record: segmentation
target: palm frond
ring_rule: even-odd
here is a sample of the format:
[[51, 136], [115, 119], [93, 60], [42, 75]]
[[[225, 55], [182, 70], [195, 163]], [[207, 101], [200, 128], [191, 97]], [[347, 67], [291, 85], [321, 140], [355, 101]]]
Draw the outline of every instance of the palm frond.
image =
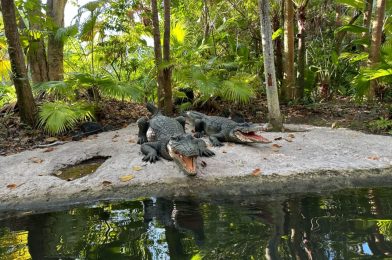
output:
[[78, 121], [82, 121], [92, 119], [94, 118], [93, 113], [94, 109], [91, 105], [83, 103], [74, 103], [72, 104], [60, 101], [52, 102], [45, 103], [40, 107], [39, 112], [39, 127], [42, 127], [46, 131], [52, 134], [57, 134], [62, 132], [75, 126]]
[[143, 96], [143, 91], [138, 86], [135, 82], [116, 82], [108, 78], [106, 78], [97, 81], [97, 85], [100, 92], [105, 96], [124, 99], [124, 98], [136, 100], [140, 100]]
[[249, 102], [251, 97], [254, 96], [254, 89], [250, 87], [248, 83], [246, 81], [239, 79], [235, 79], [231, 78], [233, 79], [223, 81], [223, 85], [221, 91], [221, 97], [230, 101], [236, 101], [242, 103], [247, 103]]
[[71, 37], [77, 35], [78, 31], [78, 24], [75, 24], [70, 26], [62, 28], [58, 28], [55, 34], [55, 38], [57, 41], [64, 42]]
[[38, 93], [44, 93], [42, 92], [51, 93], [55, 93], [66, 96], [73, 96], [74, 94], [73, 90], [71, 86], [68, 82], [64, 81], [47, 81], [49, 82], [44, 82], [33, 85], [33, 90]]

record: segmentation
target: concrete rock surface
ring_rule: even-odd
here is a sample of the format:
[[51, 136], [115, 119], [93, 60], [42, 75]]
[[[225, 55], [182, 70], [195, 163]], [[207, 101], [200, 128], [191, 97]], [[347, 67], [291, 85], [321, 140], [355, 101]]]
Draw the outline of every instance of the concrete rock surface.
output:
[[[325, 190], [368, 185], [387, 185], [392, 183], [392, 137], [366, 134], [346, 129], [335, 129], [302, 125], [286, 125], [291, 129], [306, 129], [306, 132], [278, 132], [262, 133], [267, 138], [274, 141], [270, 144], [258, 144], [246, 145], [225, 143], [223, 147], [209, 147], [217, 154], [210, 158], [198, 157], [198, 174], [194, 177], [189, 177], [182, 173], [174, 162], [167, 161], [162, 159], [154, 164], [144, 163], [141, 159], [140, 145], [136, 144], [137, 138], [137, 124], [131, 124], [126, 128], [116, 131], [102, 133], [79, 141], [68, 143], [54, 147], [53, 151], [45, 152], [46, 148], [31, 150], [0, 158], [0, 211], [17, 210], [31, 210], [103, 200], [133, 198], [143, 196], [167, 196], [194, 195], [201, 196], [275, 194]], [[75, 164], [95, 156], [111, 156], [93, 174], [71, 181], [59, 179], [53, 173], [66, 166]], [[121, 177], [130, 175], [130, 180], [124, 181]]]

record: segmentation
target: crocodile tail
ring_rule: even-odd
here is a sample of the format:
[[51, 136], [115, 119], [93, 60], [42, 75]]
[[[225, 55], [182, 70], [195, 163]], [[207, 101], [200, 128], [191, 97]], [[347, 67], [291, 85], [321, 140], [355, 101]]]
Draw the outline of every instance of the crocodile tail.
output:
[[151, 103], [147, 103], [146, 106], [149, 112], [153, 114], [155, 114], [159, 112], [159, 110], [155, 105]]

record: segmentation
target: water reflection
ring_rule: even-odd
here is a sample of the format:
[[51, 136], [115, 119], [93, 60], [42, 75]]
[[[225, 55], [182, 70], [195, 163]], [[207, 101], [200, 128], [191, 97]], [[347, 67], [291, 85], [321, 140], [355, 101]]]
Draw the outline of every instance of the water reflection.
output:
[[144, 199], [119, 203], [103, 203], [89, 207], [11, 218], [0, 220], [0, 259], [167, 259], [341, 259], [387, 257], [392, 255], [392, 188], [348, 190], [324, 196], [307, 194], [284, 199], [248, 197], [244, 198], [221, 198], [211, 201], [204, 201], [193, 198], [158, 198]]

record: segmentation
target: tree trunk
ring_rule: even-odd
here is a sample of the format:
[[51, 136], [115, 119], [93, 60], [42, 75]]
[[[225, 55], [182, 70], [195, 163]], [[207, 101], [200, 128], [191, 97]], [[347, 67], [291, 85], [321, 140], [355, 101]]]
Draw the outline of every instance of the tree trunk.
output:
[[49, 79], [53, 81], [63, 80], [64, 76], [63, 59], [63, 53], [64, 45], [62, 41], [55, 39], [55, 35], [57, 30], [64, 27], [64, 11], [67, 0], [48, 0], [47, 3], [48, 14], [54, 26], [53, 25], [52, 31], [48, 38], [48, 57]]
[[305, 41], [306, 31], [305, 27], [306, 21], [306, 5], [308, 2], [307, 0], [303, 5], [299, 6], [297, 10], [298, 35], [298, 45], [297, 72], [298, 76], [296, 86], [297, 84], [296, 94], [296, 98], [298, 99], [302, 99], [304, 95], [305, 81], [305, 67], [306, 63], [305, 56], [306, 50]]
[[[28, 61], [30, 67], [31, 75], [33, 83], [45, 82], [49, 81], [48, 67], [45, 46], [43, 34], [42, 34], [37, 38], [29, 37]], [[32, 0], [33, 5], [32, 8], [27, 9], [27, 12], [30, 26], [30, 30], [42, 32], [42, 28], [40, 24], [40, 19], [44, 18], [41, 9], [41, 0]]]
[[366, 29], [367, 27], [367, 32], [363, 32], [362, 35], [363, 39], [364, 38], [368, 37], [370, 32], [371, 27], [371, 19], [373, 7], [373, 0], [365, 0], [365, 9], [363, 13], [363, 25]]
[[28, 80], [27, 71], [25, 63], [18, 30], [17, 27], [14, 0], [1, 0], [1, 4], [5, 34], [7, 39], [8, 47], [12, 70], [12, 76], [17, 96], [17, 100], [21, 121], [31, 126], [35, 127], [35, 116], [36, 108], [31, 88]]
[[[380, 59], [381, 40], [382, 36], [382, 31], [386, 5], [386, 0], [377, 0], [376, 7], [376, 14], [372, 24], [372, 36], [370, 49], [369, 56], [369, 60], [368, 67], [374, 67], [379, 63]], [[378, 87], [377, 80], [371, 80], [370, 83], [370, 87], [368, 92], [368, 96], [369, 100], [374, 100], [377, 87]]]
[[283, 69], [284, 70], [283, 74], [282, 95], [282, 99], [285, 101], [294, 99], [295, 95], [295, 79], [294, 56], [294, 9], [292, 0], [284, 0], [284, 63], [285, 65]]
[[209, 20], [209, 11], [208, 4], [207, 0], [203, 0], [203, 8], [204, 26], [204, 42], [206, 42], [209, 36], [210, 31]]
[[270, 126], [273, 130], [277, 130], [281, 131], [283, 127], [282, 118], [280, 112], [278, 93], [276, 79], [274, 59], [272, 40], [272, 32], [271, 23], [269, 15], [269, 0], [259, 0], [260, 21], [261, 23], [261, 34], [263, 50], [264, 65], [264, 69], [266, 84], [267, 101], [268, 105], [269, 121]]
[[157, 1], [155, 0], [151, 0], [152, 17], [153, 31], [154, 47], [155, 61], [157, 72], [157, 77], [158, 87], [157, 91], [158, 97], [158, 108], [163, 110], [164, 106], [164, 97], [163, 78], [163, 74], [161, 66], [162, 64], [162, 53], [160, 37], [159, 21], [158, 14]]
[[172, 70], [170, 64], [169, 66], [170, 60], [170, 0], [164, 0], [164, 28], [163, 51], [163, 59], [165, 63], [165, 67], [163, 70], [163, 79], [164, 99], [165, 111], [167, 115], [172, 115], [173, 111], [172, 93], [171, 78]]
[[[283, 47], [282, 41], [280, 36], [274, 40], [275, 61], [277, 82], [279, 82], [281, 86], [282, 85], [283, 75], [283, 55], [282, 51]], [[279, 11], [275, 12], [274, 12], [272, 20], [273, 32], [277, 31], [280, 27], [280, 24], [281, 12]]]

